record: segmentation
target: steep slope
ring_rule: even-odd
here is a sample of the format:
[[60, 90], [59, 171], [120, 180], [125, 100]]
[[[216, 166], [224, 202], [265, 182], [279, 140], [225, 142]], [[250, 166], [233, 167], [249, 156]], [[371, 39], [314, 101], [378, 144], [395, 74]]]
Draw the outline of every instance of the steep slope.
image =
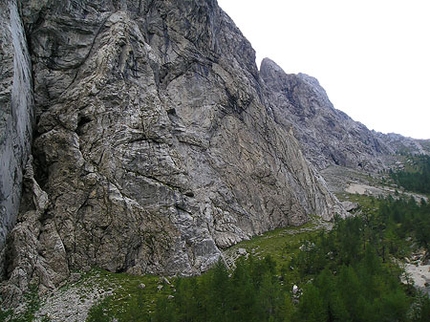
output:
[[[33, 101], [31, 77], [31, 64], [23, 26], [16, 2], [12, 1], [1, 1], [0, 6], [0, 263], [4, 263], [4, 248], [7, 233], [11, 230], [15, 223], [19, 208], [22, 182], [22, 171], [27, 161], [30, 150], [33, 122]], [[3, 276], [3, 265], [0, 265], [0, 276]]]
[[300, 142], [307, 158], [319, 169], [323, 169], [331, 165], [337, 165], [365, 170], [372, 170], [384, 168], [383, 156], [394, 153], [393, 149], [371, 131], [362, 124], [353, 120], [346, 114], [334, 108], [327, 95], [316, 79], [304, 74], [287, 74], [275, 63], [269, 59], [264, 59], [261, 65], [261, 76], [266, 84], [268, 91], [266, 95], [271, 103], [275, 106], [274, 113], [276, 121], [286, 126], [291, 126], [295, 135]]
[[285, 128], [291, 128], [295, 136], [299, 141], [306, 157], [316, 168], [321, 170], [333, 165], [345, 167], [361, 171], [372, 172], [388, 168], [398, 160], [395, 154], [430, 154], [430, 140], [418, 140], [395, 134], [384, 134], [369, 130], [365, 125], [355, 121], [341, 111], [334, 108], [325, 91], [316, 79], [304, 74], [287, 74], [274, 62], [267, 58], [262, 61], [260, 74], [266, 86], [265, 96], [271, 105], [275, 121]]
[[389, 146], [394, 150], [396, 154], [425, 154], [430, 155], [430, 140], [420, 140], [407, 137], [398, 134], [392, 133], [386, 134], [378, 133], [374, 134], [387, 145]]
[[19, 221], [8, 238], [6, 277], [2, 292], [5, 305], [14, 305], [31, 282], [38, 284], [41, 291], [59, 286], [73, 270], [95, 266], [116, 272], [172, 274], [194, 274], [205, 270], [220, 258], [220, 250], [252, 236], [277, 227], [306, 223], [309, 214], [316, 214], [326, 219], [341, 211], [336, 200], [302, 154], [299, 144], [286, 126], [272, 117], [273, 109], [264, 96], [266, 90], [255, 65], [255, 53], [248, 42], [214, 0], [194, 1], [39, 1], [22, 0], [21, 5], [32, 57], [37, 126], [33, 146], [33, 162], [28, 164]]

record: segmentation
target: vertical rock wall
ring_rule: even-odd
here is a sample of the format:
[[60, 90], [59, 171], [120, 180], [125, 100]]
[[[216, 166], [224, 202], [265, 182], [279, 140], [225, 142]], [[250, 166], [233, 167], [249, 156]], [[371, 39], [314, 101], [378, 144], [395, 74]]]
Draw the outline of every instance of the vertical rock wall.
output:
[[[16, 220], [20, 203], [23, 169], [27, 161], [30, 149], [33, 121], [32, 74], [27, 42], [23, 26], [16, 1], [1, 1], [0, 6], [0, 126], [0, 252], [1, 256], [0, 262], [4, 264], [4, 247], [7, 233], [11, 230]], [[4, 266], [0, 265], [0, 274]]]
[[339, 210], [337, 202], [303, 155], [298, 143], [287, 127], [276, 122], [256, 66], [254, 50], [227, 15], [218, 7], [215, 0], [195, 1], [39, 1], [21, 0], [22, 12], [28, 36], [33, 64], [36, 129], [32, 151], [34, 160], [27, 165], [19, 222], [10, 233], [6, 255], [6, 275], [8, 279], [2, 290], [4, 300], [9, 306], [17, 302], [30, 283], [38, 284], [41, 291], [52, 289], [66, 280], [71, 270], [95, 266], [117, 272], [191, 275], [203, 272], [220, 258], [222, 249], [260, 233], [282, 226], [304, 224], [311, 213], [330, 219]]

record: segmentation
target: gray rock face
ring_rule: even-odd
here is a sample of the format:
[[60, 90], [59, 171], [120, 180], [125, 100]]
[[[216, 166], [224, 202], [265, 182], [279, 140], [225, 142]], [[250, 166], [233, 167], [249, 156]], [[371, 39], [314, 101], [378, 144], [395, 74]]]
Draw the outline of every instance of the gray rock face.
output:
[[403, 154], [411, 154], [430, 155], [430, 140], [419, 140], [407, 137], [397, 134], [393, 133], [385, 134], [375, 132], [374, 135], [378, 137], [381, 140], [387, 145], [391, 147], [396, 153]]
[[249, 43], [213, 0], [199, 1], [46, 1], [22, 0], [22, 13], [31, 47], [37, 124], [33, 147], [34, 160], [28, 164], [19, 222], [10, 234], [7, 250], [6, 273], [9, 280], [2, 289], [5, 305], [13, 305], [30, 282], [36, 282], [42, 291], [60, 285], [68, 276], [70, 270], [96, 266], [115, 272], [175, 274], [190, 275], [203, 271], [220, 258], [220, 250], [252, 236], [277, 227], [306, 223], [309, 214], [316, 214], [328, 220], [342, 209], [302, 153], [298, 143], [286, 124], [279, 122], [265, 96], [265, 88], [254, 62], [255, 54]]
[[[221, 250], [250, 237], [278, 227], [304, 224], [311, 213], [329, 220], [335, 213], [344, 214], [344, 209], [328, 191], [324, 179], [315, 171], [333, 165], [373, 171], [383, 168], [387, 156], [397, 152], [429, 153], [428, 142], [372, 132], [334, 108], [317, 80], [304, 74], [287, 75], [272, 60], [263, 60], [260, 73], [255, 65], [255, 54], [249, 43], [215, 1], [101, 0], [93, 1], [13, 0], [0, 2], [0, 163], [0, 275], [5, 277], [1, 290], [2, 306], [15, 306], [31, 284], [38, 284], [40, 292], [47, 292], [62, 284], [73, 270], [95, 266], [116, 272], [193, 275], [204, 271], [220, 258]], [[35, 133], [30, 156], [33, 126]]]
[[[32, 136], [33, 118], [32, 84], [31, 65], [24, 30], [18, 10], [16, 1], [1, 1], [0, 6], [0, 126], [0, 247], [0, 263], [4, 263], [4, 248], [7, 233], [11, 230], [15, 223], [18, 212], [22, 181], [22, 171], [27, 161]], [[3, 276], [3, 265], [0, 265], [0, 276]]]
[[327, 95], [316, 79], [304, 74], [287, 74], [277, 65], [269, 59], [264, 59], [261, 66], [261, 76], [266, 84], [268, 91], [266, 95], [271, 103], [275, 106], [274, 115], [276, 122], [292, 128], [294, 134], [300, 142], [306, 157], [319, 169], [323, 169], [331, 165], [337, 165], [370, 171], [384, 168], [384, 156], [394, 153], [394, 149], [388, 145], [373, 132], [369, 130], [362, 124], [354, 121], [344, 113], [334, 108]]

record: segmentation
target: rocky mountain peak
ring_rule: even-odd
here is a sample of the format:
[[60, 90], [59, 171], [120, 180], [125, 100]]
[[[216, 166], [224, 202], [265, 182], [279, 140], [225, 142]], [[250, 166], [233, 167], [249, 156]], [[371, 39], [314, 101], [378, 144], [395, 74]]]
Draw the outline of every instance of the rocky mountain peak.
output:
[[[30, 284], [38, 285], [41, 292], [49, 291], [66, 281], [71, 271], [95, 266], [115, 272], [192, 275], [205, 271], [222, 256], [220, 251], [238, 242], [274, 228], [305, 223], [312, 213], [329, 220], [343, 211], [321, 177], [307, 160], [287, 121], [278, 121], [283, 110], [267, 95], [271, 93], [261, 79], [255, 63], [255, 52], [228, 16], [219, 8], [214, 0], [196, 1], [31, 1], [7, 2], [18, 14], [19, 25], [8, 24], [11, 12], [1, 11], [5, 18], [1, 31], [4, 35], [11, 29], [27, 36], [22, 39], [32, 63], [21, 61], [21, 67], [29, 70], [34, 83], [29, 92], [36, 105], [24, 104], [26, 110], [36, 115], [35, 135], [32, 144], [32, 157], [21, 157], [27, 161], [13, 166], [13, 172], [24, 173], [23, 192], [16, 226], [8, 228], [7, 248], [3, 248], [5, 261], [2, 294], [4, 305], [15, 305]], [[14, 43], [5, 49], [11, 58], [21, 49]], [[10, 140], [19, 145], [30, 143], [30, 135], [20, 144], [11, 135]], [[13, 222], [15, 214], [8, 212], [1, 215]], [[5, 102], [5, 107], [15, 109], [15, 105]], [[5, 127], [1, 132], [10, 135]], [[23, 85], [13, 82], [18, 89]]]
[[335, 165], [373, 172], [385, 167], [385, 157], [405, 148], [425, 151], [424, 143], [375, 133], [333, 107], [325, 91], [314, 77], [303, 74], [287, 74], [271, 60], [264, 58], [259, 72], [255, 63], [255, 51], [229, 17], [218, 6], [215, 0], [193, 1], [131, 0], [65, 0], [8, 0], [0, 3], [0, 33], [2, 65], [0, 69], [0, 162], [0, 247], [3, 306], [15, 306], [33, 283], [42, 292], [49, 292], [65, 282], [74, 270], [86, 270], [92, 267], [133, 274], [193, 275], [205, 271], [222, 257], [222, 250], [258, 234], [280, 227], [305, 224], [313, 214], [330, 221], [336, 214], [345, 215], [345, 211], [330, 191], [319, 170]]
[[328, 97], [326, 92], [320, 85], [317, 79], [305, 74], [287, 74], [277, 65], [268, 59], [264, 59], [261, 65], [260, 73], [267, 89], [266, 95], [273, 106], [276, 121], [286, 126], [291, 126], [294, 130], [294, 134], [301, 143], [306, 157], [319, 169], [323, 169], [331, 165], [337, 165], [355, 168], [359, 168], [370, 171], [384, 167], [382, 156], [394, 152], [391, 148], [378, 138], [362, 124], [354, 121], [344, 113], [334, 108]]
[[[273, 90], [284, 91], [285, 95], [289, 95], [290, 104], [291, 103], [295, 106], [310, 110], [307, 111], [303, 110], [304, 114], [309, 113], [314, 114], [322, 108], [330, 109], [334, 109], [333, 105], [330, 101], [326, 92], [315, 77], [303, 73], [293, 74], [286, 74], [281, 67], [269, 58], [263, 58], [260, 68], [260, 74], [263, 79], [272, 81], [267, 84], [270, 84], [270, 89]], [[312, 102], [300, 101], [307, 99]]]

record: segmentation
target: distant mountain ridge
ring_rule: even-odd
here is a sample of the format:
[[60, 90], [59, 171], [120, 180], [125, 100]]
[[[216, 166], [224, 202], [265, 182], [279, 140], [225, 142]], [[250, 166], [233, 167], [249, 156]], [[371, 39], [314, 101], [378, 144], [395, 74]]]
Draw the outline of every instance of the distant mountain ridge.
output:
[[416, 154], [429, 153], [428, 142], [407, 138], [397, 134], [384, 134], [369, 130], [365, 125], [355, 121], [343, 112], [334, 108], [325, 91], [316, 79], [305, 74], [287, 74], [275, 63], [269, 59], [263, 59], [261, 66], [260, 74], [266, 85], [268, 101], [274, 106], [276, 120], [286, 126], [292, 126], [295, 135], [301, 143], [306, 157], [319, 169], [323, 169], [331, 165], [337, 165], [369, 171], [374, 171], [387, 168], [387, 156], [402, 152]]
[[[371, 131], [334, 108], [316, 79], [303, 74], [287, 75], [272, 61], [264, 59], [260, 72], [255, 64], [255, 52], [231, 19], [219, 8], [215, 0], [193, 1], [130, 0], [116, 1], [102, 0], [96, 1], [10, 0], [0, 3], [2, 18], [0, 34], [3, 43], [4, 71], [1, 76], [1, 105], [3, 116], [1, 149], [14, 152], [2, 155], [1, 218], [2, 298], [5, 306], [15, 306], [31, 284], [37, 284], [40, 292], [49, 292], [68, 280], [72, 271], [98, 267], [115, 272], [193, 275], [205, 271], [221, 258], [221, 250], [265, 231], [289, 225], [302, 225], [314, 214], [330, 221], [336, 214], [345, 216], [345, 210], [329, 189], [319, 170], [335, 165], [370, 171], [386, 168], [387, 157], [403, 149], [424, 154], [427, 148], [417, 140], [382, 135]], [[19, 136], [10, 129], [18, 124], [30, 130]], [[25, 93], [28, 100], [18, 100], [15, 93]]]

